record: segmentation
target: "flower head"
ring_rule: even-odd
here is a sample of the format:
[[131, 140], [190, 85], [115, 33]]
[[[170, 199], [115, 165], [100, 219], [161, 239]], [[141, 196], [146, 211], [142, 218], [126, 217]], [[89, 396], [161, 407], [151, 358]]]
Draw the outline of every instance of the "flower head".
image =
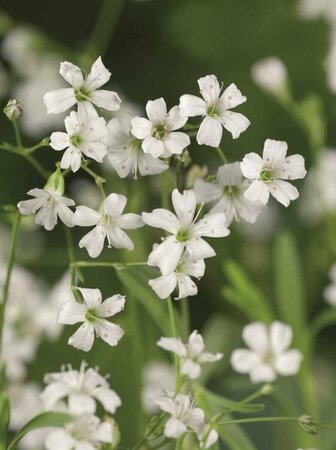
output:
[[216, 213], [221, 212], [225, 213], [227, 220], [226, 226], [229, 226], [233, 220], [240, 221], [240, 218], [250, 223], [254, 223], [262, 209], [263, 205], [258, 202], [249, 200], [245, 198], [244, 193], [250, 184], [242, 175], [239, 162], [220, 166], [217, 173], [215, 182], [207, 182], [201, 179], [195, 180], [194, 190], [196, 194], [197, 202], [202, 203], [215, 202], [214, 206], [210, 209], [210, 213]]
[[121, 404], [121, 400], [117, 394], [110, 388], [106, 378], [100, 375], [96, 369], [88, 367], [86, 363], [82, 362], [79, 370], [75, 370], [70, 366], [58, 373], [52, 373], [46, 374], [44, 380], [47, 385], [40, 396], [43, 405], [46, 410], [53, 410], [61, 400], [66, 399], [68, 408], [70, 413], [75, 415], [92, 414], [96, 412], [97, 400], [107, 412], [114, 414], [116, 410]]
[[184, 344], [180, 339], [163, 337], [158, 341], [157, 345], [165, 350], [170, 351], [178, 355], [181, 359], [181, 373], [191, 379], [195, 379], [199, 377], [201, 373], [201, 364], [219, 361], [224, 355], [220, 353], [215, 354], [203, 351], [205, 347], [202, 336], [195, 330], [190, 334], [187, 344]]
[[298, 190], [286, 180], [293, 180], [305, 178], [306, 172], [304, 164], [304, 158], [298, 154], [285, 157], [288, 147], [286, 142], [267, 139], [264, 144], [263, 155], [262, 159], [257, 153], [250, 153], [246, 155], [241, 163], [241, 171], [246, 178], [253, 181], [245, 192], [245, 198], [251, 201], [259, 201], [264, 204], [267, 204], [270, 194], [286, 207], [290, 204], [290, 201], [297, 199], [299, 196]]
[[65, 80], [71, 85], [71, 88], [59, 89], [48, 92], [44, 95], [43, 100], [47, 109], [48, 114], [57, 114], [67, 110], [76, 104], [83, 104], [87, 109], [91, 110], [92, 104], [110, 111], [115, 111], [119, 109], [121, 100], [116, 92], [98, 89], [110, 80], [111, 73], [104, 67], [100, 56], [94, 63], [88, 76], [84, 78], [81, 69], [75, 65], [69, 62], [62, 62], [60, 65], [60, 73]]
[[286, 87], [287, 79], [287, 72], [286, 68], [281, 60], [275, 57], [268, 57], [255, 63], [252, 67], [251, 71], [252, 77], [255, 83], [267, 91], [276, 95], [283, 93]]
[[246, 101], [246, 97], [242, 95], [236, 85], [232, 84], [226, 88], [221, 95], [221, 87], [215, 75], [208, 75], [198, 80], [200, 91], [202, 98], [197, 97], [193, 95], [183, 95], [180, 99], [180, 111], [183, 116], [191, 117], [200, 116], [204, 117], [197, 134], [197, 141], [199, 145], [204, 144], [214, 147], [218, 147], [221, 141], [223, 131], [223, 127], [229, 131], [234, 139], [238, 138], [240, 134], [246, 130], [251, 122], [242, 114], [230, 110]]
[[142, 147], [142, 140], [135, 138], [130, 132], [131, 128], [129, 123], [122, 122], [115, 118], [114, 118], [107, 125], [109, 133], [104, 140], [108, 148], [108, 153], [107, 157], [112, 166], [121, 178], [124, 178], [131, 174], [132, 174], [135, 180], [140, 172], [141, 177], [142, 176], [159, 174], [168, 169], [168, 164], [160, 159], [153, 157], [150, 153], [145, 153]]
[[156, 209], [150, 213], [142, 213], [143, 220], [147, 225], [168, 231], [171, 235], [164, 239], [162, 243], [156, 247], [150, 254], [148, 258], [148, 264], [152, 266], [158, 266], [164, 276], [168, 275], [174, 272], [179, 263], [184, 251], [186, 251], [186, 256], [193, 262], [216, 255], [213, 249], [202, 237], [226, 237], [231, 232], [225, 227], [226, 219], [224, 213], [208, 214], [196, 223], [197, 215], [195, 218], [196, 204], [196, 197], [194, 192], [190, 190], [186, 190], [181, 195], [176, 188], [172, 194], [172, 201], [176, 214], [164, 209]]
[[69, 338], [69, 344], [80, 350], [89, 351], [92, 347], [94, 340], [94, 334], [101, 338], [111, 346], [115, 346], [123, 335], [124, 333], [120, 326], [110, 322], [106, 319], [115, 315], [124, 309], [125, 302], [125, 298], [119, 294], [114, 295], [106, 300], [102, 301], [102, 296], [99, 289], [77, 288], [83, 296], [84, 302], [80, 303], [73, 300], [69, 300], [61, 305], [58, 317], [58, 322], [62, 324], [67, 324], [72, 325], [78, 323], [83, 322], [79, 329]]
[[240, 373], [249, 373], [252, 383], [271, 382], [275, 380], [278, 374], [284, 376], [295, 375], [299, 371], [302, 355], [297, 349], [288, 350], [292, 340], [292, 331], [291, 327], [275, 320], [269, 327], [260, 322], [255, 322], [248, 325], [243, 329], [243, 340], [250, 349], [238, 349], [233, 352], [231, 358], [231, 363], [234, 369]]
[[74, 215], [74, 224], [80, 226], [95, 226], [92, 230], [82, 238], [79, 244], [80, 248], [86, 248], [91, 258], [97, 258], [103, 249], [105, 239], [107, 239], [109, 248], [113, 247], [118, 248], [125, 248], [129, 250], [134, 250], [134, 243], [122, 229], [135, 229], [143, 226], [143, 222], [141, 216], [132, 213], [122, 214], [127, 202], [127, 198], [122, 195], [112, 193], [102, 202], [101, 211], [97, 211], [85, 206], [78, 206]]
[[155, 158], [162, 156], [168, 157], [174, 154], [181, 154], [184, 149], [190, 144], [190, 138], [186, 133], [175, 131], [184, 126], [188, 118], [181, 115], [179, 106], [174, 106], [168, 113], [166, 104], [163, 97], [155, 100], [147, 102], [146, 111], [148, 118], [134, 117], [131, 121], [132, 128], [131, 133], [138, 139], [143, 140], [142, 147], [144, 152], [151, 155]]

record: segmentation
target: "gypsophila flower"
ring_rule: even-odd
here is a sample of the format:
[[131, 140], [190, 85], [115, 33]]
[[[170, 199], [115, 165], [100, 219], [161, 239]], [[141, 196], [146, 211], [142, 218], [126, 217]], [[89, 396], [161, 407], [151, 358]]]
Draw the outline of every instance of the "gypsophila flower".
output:
[[185, 133], [176, 131], [184, 126], [188, 118], [181, 115], [179, 106], [174, 106], [167, 114], [167, 108], [163, 97], [155, 100], [147, 102], [146, 111], [148, 119], [140, 117], [134, 117], [131, 121], [131, 133], [138, 139], [143, 140], [142, 147], [144, 152], [151, 155], [155, 158], [162, 156], [168, 157], [174, 154], [181, 154], [184, 149], [190, 144], [190, 137]]
[[65, 124], [66, 132], [55, 132], [50, 135], [50, 145], [54, 150], [61, 151], [66, 149], [61, 160], [61, 168], [65, 169], [70, 168], [74, 172], [78, 171], [81, 165], [82, 159], [85, 156], [93, 159], [101, 163], [107, 153], [107, 145], [101, 140], [106, 136], [108, 132], [104, 118], [99, 117], [95, 111], [88, 113], [85, 108], [80, 108], [78, 112], [72, 111], [69, 116], [65, 118]]
[[334, 264], [331, 268], [329, 274], [329, 276], [331, 280], [331, 284], [326, 287], [323, 292], [323, 296], [326, 302], [330, 304], [332, 306], [336, 306], [336, 264]]
[[86, 363], [82, 362], [79, 370], [75, 370], [70, 366], [57, 373], [50, 373], [45, 375], [44, 380], [47, 385], [40, 397], [45, 410], [53, 410], [61, 400], [67, 399], [66, 404], [70, 413], [75, 415], [90, 414], [95, 414], [98, 401], [108, 413], [114, 414], [116, 410], [121, 404], [121, 398], [110, 387], [105, 377], [101, 376], [96, 369], [88, 367]]
[[165, 238], [161, 244], [154, 248], [147, 259], [150, 266], [158, 266], [164, 276], [173, 273], [179, 262], [184, 251], [186, 251], [186, 255], [191, 261], [195, 262], [215, 255], [215, 251], [202, 237], [226, 237], [231, 232], [225, 227], [226, 219], [224, 213], [208, 214], [196, 223], [197, 215], [195, 218], [196, 204], [196, 197], [194, 192], [190, 190], [186, 190], [181, 195], [176, 188], [172, 194], [172, 201], [176, 214], [162, 208], [153, 210], [151, 213], [142, 213], [143, 220], [147, 225], [168, 231], [171, 235]]
[[205, 345], [202, 336], [195, 330], [190, 334], [187, 345], [185, 344], [178, 338], [169, 338], [163, 337], [158, 341], [157, 345], [165, 350], [170, 351], [178, 355], [181, 360], [181, 373], [191, 379], [195, 379], [199, 377], [201, 373], [201, 364], [219, 361], [224, 355], [220, 353], [215, 354], [204, 351]]
[[135, 229], [143, 226], [143, 222], [141, 216], [134, 213], [122, 214], [127, 202], [127, 198], [122, 195], [112, 193], [102, 202], [101, 209], [101, 213], [85, 206], [78, 206], [74, 215], [74, 224], [80, 226], [94, 226], [93, 230], [84, 236], [79, 243], [80, 248], [86, 248], [91, 258], [97, 258], [103, 249], [105, 239], [107, 239], [109, 248], [113, 247], [118, 248], [125, 248], [129, 250], [134, 250], [134, 243], [122, 229]]
[[288, 147], [286, 142], [267, 139], [264, 144], [263, 155], [262, 159], [257, 153], [250, 153], [246, 155], [241, 163], [241, 170], [244, 176], [253, 181], [245, 192], [245, 198], [251, 201], [259, 201], [264, 204], [267, 204], [270, 194], [286, 207], [291, 203], [289, 202], [296, 199], [300, 196], [298, 190], [286, 180], [293, 180], [305, 178], [306, 172], [304, 164], [304, 158], [298, 154], [285, 157]]
[[212, 429], [210, 425], [204, 424], [203, 430], [197, 434], [201, 450], [202, 449], [207, 449], [212, 446], [212, 445], [218, 441], [218, 433], [213, 427]]
[[49, 231], [53, 230], [57, 223], [59, 217], [63, 223], [70, 227], [73, 227], [73, 213], [69, 207], [75, 205], [74, 201], [63, 196], [64, 190], [64, 180], [60, 170], [56, 170], [49, 178], [47, 183], [43, 189], [35, 188], [30, 190], [27, 194], [35, 198], [32, 199], [21, 201], [17, 205], [21, 214], [25, 215], [36, 214], [35, 223], [42, 226]]
[[145, 364], [143, 370], [142, 404], [145, 412], [151, 415], [157, 413], [159, 409], [154, 400], [159, 397], [162, 396], [164, 391], [172, 391], [175, 387], [175, 375], [174, 366], [165, 362], [153, 361]]
[[294, 349], [288, 350], [292, 340], [292, 331], [291, 327], [275, 320], [269, 327], [260, 322], [254, 322], [244, 327], [243, 332], [243, 340], [250, 349], [238, 349], [233, 352], [231, 358], [231, 363], [234, 369], [240, 373], [248, 373], [252, 383], [272, 382], [276, 379], [278, 375], [287, 376], [298, 374], [302, 358], [302, 354], [298, 350]]
[[108, 153], [107, 157], [112, 166], [121, 178], [125, 178], [132, 173], [134, 179], [137, 179], [138, 173], [142, 176], [159, 174], [168, 169], [168, 164], [158, 158], [154, 158], [151, 154], [145, 153], [142, 147], [142, 141], [136, 138], [130, 133], [131, 129], [130, 122], [122, 122], [115, 118], [114, 118], [107, 125], [109, 131], [107, 136], [104, 140], [108, 149]]
[[19, 99], [10, 99], [6, 105], [3, 110], [4, 113], [10, 121], [15, 121], [22, 116], [22, 109], [23, 105], [21, 100]]
[[112, 418], [101, 421], [97, 416], [91, 415], [84, 415], [77, 418], [72, 422], [64, 426], [64, 428], [51, 431], [45, 442], [45, 446], [47, 450], [100, 450], [103, 444], [113, 444], [115, 437], [115, 424]]
[[250, 223], [254, 223], [262, 209], [263, 205], [258, 202], [249, 200], [245, 198], [244, 193], [250, 184], [242, 175], [239, 162], [220, 166], [217, 172], [215, 182], [207, 182], [201, 179], [195, 181], [194, 189], [198, 203], [216, 202], [209, 212], [214, 213], [221, 212], [225, 213], [227, 219], [226, 226], [229, 226], [233, 220], [239, 222], [241, 218]]
[[82, 104], [86, 109], [91, 110], [92, 104], [110, 111], [115, 111], [119, 109], [121, 100], [116, 92], [98, 89], [109, 81], [111, 74], [105, 67], [100, 56], [94, 63], [88, 76], [84, 79], [81, 69], [70, 62], [62, 62], [60, 65], [60, 73], [65, 80], [72, 86], [71, 88], [59, 89], [52, 91], [46, 93], [43, 98], [48, 114], [57, 114], [67, 110], [76, 104]]
[[214, 147], [218, 147], [221, 141], [223, 130], [222, 126], [229, 131], [234, 139], [238, 138], [240, 134], [246, 130], [251, 122], [242, 114], [231, 111], [231, 109], [245, 102], [247, 98], [241, 94], [235, 83], [228, 86], [221, 95], [221, 87], [215, 75], [208, 75], [198, 80], [198, 82], [202, 99], [193, 95], [183, 95], [180, 99], [180, 111], [183, 116], [191, 117], [200, 116], [204, 117], [197, 133], [197, 141], [200, 145], [204, 144]]
[[203, 259], [195, 262], [191, 260], [188, 256], [182, 256], [180, 263], [177, 266], [174, 272], [168, 275], [149, 280], [149, 284], [159, 297], [163, 299], [168, 297], [173, 292], [176, 287], [178, 287], [178, 296], [174, 298], [177, 300], [196, 295], [198, 291], [196, 285], [191, 278], [192, 277], [199, 279], [204, 275], [205, 269], [205, 264]]
[[204, 425], [204, 414], [203, 410], [194, 406], [191, 398], [189, 395], [179, 394], [176, 397], [168, 396], [160, 398], [155, 401], [162, 411], [168, 413], [171, 417], [166, 421], [164, 429], [164, 435], [168, 438], [178, 439], [190, 429], [196, 433], [196, 434], [202, 432]]
[[115, 315], [124, 309], [125, 302], [125, 298], [119, 294], [114, 295], [103, 301], [100, 289], [77, 288], [83, 296], [84, 302], [80, 303], [70, 300], [62, 304], [59, 311], [58, 322], [62, 324], [68, 324], [70, 325], [83, 322], [79, 329], [69, 338], [68, 343], [78, 349], [85, 351], [89, 351], [92, 347], [94, 340], [94, 334], [101, 338], [111, 346], [115, 346], [123, 335], [124, 333], [120, 326], [110, 322], [106, 319]]
[[251, 73], [253, 81], [263, 89], [271, 93], [276, 95], [280, 95], [285, 92], [287, 81], [287, 72], [286, 68], [283, 63], [279, 58], [271, 56], [254, 63], [251, 69]]

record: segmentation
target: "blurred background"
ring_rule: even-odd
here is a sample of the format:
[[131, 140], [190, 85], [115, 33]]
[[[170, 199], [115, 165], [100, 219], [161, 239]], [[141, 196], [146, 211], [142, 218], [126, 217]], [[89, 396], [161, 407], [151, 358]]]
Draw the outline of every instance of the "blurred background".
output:
[[[100, 54], [112, 74], [110, 86], [121, 94], [126, 112], [143, 111], [147, 101], [163, 96], [169, 107], [178, 104], [181, 94], [198, 94], [197, 78], [214, 73], [225, 87], [234, 81], [248, 100], [239, 110], [253, 123], [237, 141], [224, 132], [222, 146], [230, 161], [239, 161], [248, 152], [261, 152], [266, 138], [288, 141], [290, 154], [304, 154], [309, 176], [297, 185], [302, 196], [287, 209], [272, 202], [255, 224], [234, 224], [229, 238], [214, 243], [218, 257], [208, 260], [206, 274], [199, 284], [199, 296], [190, 299], [191, 328], [203, 331], [210, 350], [225, 352], [224, 360], [204, 373], [211, 390], [237, 401], [254, 390], [246, 377], [233, 373], [229, 363], [230, 352], [241, 343], [241, 327], [252, 320], [277, 319], [292, 324], [295, 334], [294, 342], [305, 354], [305, 362], [299, 377], [279, 381], [273, 394], [267, 400], [267, 414], [280, 415], [312, 414], [327, 423], [336, 423], [335, 308], [325, 301], [323, 291], [331, 283], [328, 272], [336, 260], [336, 48], [333, 29], [336, 22], [336, 1], [253, 0], [178, 0], [126, 1], [118, 0], [81, 2], [32, 0], [28, 2], [2, 0], [0, 6], [0, 93], [2, 105], [15, 96], [23, 100], [23, 112], [20, 124], [25, 145], [30, 146], [63, 127], [63, 117], [46, 115], [42, 97], [44, 92], [64, 86], [58, 73], [60, 60], [72, 61], [87, 70]], [[152, 308], [162, 314], [166, 307], [145, 284], [155, 271], [134, 269], [126, 280], [112, 269], [85, 269], [85, 286], [100, 288], [105, 296], [118, 292], [127, 294], [128, 306], [119, 321], [128, 332], [115, 350], [97, 341], [91, 354], [84, 355], [68, 346], [69, 328], [62, 331], [56, 324], [57, 306], [70, 295], [67, 274], [68, 257], [64, 229], [59, 225], [51, 234], [39, 228], [29, 218], [24, 220], [9, 305], [6, 347], [9, 385], [18, 416], [11, 427], [18, 428], [32, 413], [32, 408], [21, 408], [28, 401], [38, 409], [38, 392], [42, 385], [44, 372], [58, 371], [62, 364], [70, 363], [77, 368], [83, 358], [110, 375], [110, 383], [124, 401], [116, 416], [123, 436], [123, 446], [133, 445], [143, 430], [149, 406], [143, 408], [140, 388], [171, 378], [170, 360], [154, 345], [162, 333], [153, 317]], [[331, 432], [312, 438], [288, 425], [256, 425], [230, 429], [233, 444], [222, 445], [222, 449], [265, 450], [295, 449], [306, 446], [320, 450], [336, 449], [336, 434]], [[0, 151], [0, 205], [17, 204], [32, 187], [42, 187], [43, 179], [22, 157]], [[160, 204], [160, 178], [120, 180], [110, 167], [94, 167], [108, 179], [108, 190], [129, 196], [129, 211], [148, 211]], [[131, 233], [137, 249], [131, 255], [117, 250], [105, 250], [102, 261], [144, 261], [160, 234], [136, 231]], [[209, 174], [214, 174], [220, 163], [214, 149], [198, 146], [193, 142], [189, 150], [194, 168], [186, 167], [186, 188], [205, 165]], [[67, 177], [67, 194], [81, 204], [96, 206], [99, 200], [98, 190], [85, 175]], [[277, 57], [284, 65], [280, 89], [275, 88], [277, 73], [258, 71], [254, 63], [269, 57]], [[0, 254], [4, 271], [11, 224], [11, 215], [2, 215]], [[51, 169], [60, 156], [46, 147], [35, 154], [46, 168]], [[0, 118], [0, 141], [15, 142], [11, 124], [3, 114]], [[43, 448], [37, 435], [24, 443], [22, 448], [38, 450]], [[72, 236], [76, 244], [84, 233], [76, 228]], [[76, 248], [78, 260], [88, 260], [87, 254]], [[273, 90], [266, 85], [274, 77]]]

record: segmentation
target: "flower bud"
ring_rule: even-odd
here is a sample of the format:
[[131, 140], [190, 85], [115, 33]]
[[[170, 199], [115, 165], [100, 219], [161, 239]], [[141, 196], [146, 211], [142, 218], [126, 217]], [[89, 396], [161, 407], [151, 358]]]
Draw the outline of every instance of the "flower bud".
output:
[[7, 104], [4, 108], [3, 111], [4, 113], [10, 121], [15, 121], [20, 117], [22, 116], [22, 101], [19, 99], [10, 99]]
[[45, 186], [45, 189], [49, 191], [55, 192], [60, 195], [63, 195], [65, 185], [63, 176], [60, 167], [58, 167], [57, 170], [50, 175], [47, 182]]
[[253, 81], [260, 87], [266, 91], [278, 96], [282, 96], [287, 88], [287, 72], [286, 68], [280, 59], [273, 57], [269, 57], [257, 62], [252, 66], [251, 73]]
[[305, 415], [299, 416], [298, 423], [303, 430], [310, 434], [317, 434], [318, 432], [318, 428], [314, 420], [311, 416]]

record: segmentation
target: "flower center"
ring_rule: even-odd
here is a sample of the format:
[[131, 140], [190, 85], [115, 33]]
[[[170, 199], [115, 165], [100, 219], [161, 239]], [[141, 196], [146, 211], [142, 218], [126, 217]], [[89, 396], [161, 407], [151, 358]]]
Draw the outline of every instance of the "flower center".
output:
[[183, 243], [184, 242], [188, 241], [190, 239], [188, 234], [187, 231], [188, 230], [179, 230], [176, 236], [176, 238], [178, 241]]
[[266, 183], [271, 181], [272, 177], [272, 171], [266, 168], [263, 168], [260, 173], [259, 178], [262, 181]]
[[95, 314], [95, 310], [93, 309], [88, 309], [85, 314], [85, 318], [90, 322], [94, 322], [97, 318]]
[[162, 123], [159, 123], [158, 125], [157, 123], [152, 132], [152, 136], [157, 139], [161, 140], [165, 138], [168, 134], [168, 130], [166, 124]]
[[223, 194], [226, 194], [232, 196], [238, 196], [240, 193], [240, 189], [239, 187], [234, 185], [229, 185], [231, 186], [224, 186], [223, 189]]
[[207, 112], [207, 116], [215, 118], [218, 117], [218, 111], [216, 109], [216, 105], [217, 107], [216, 103], [208, 107]]
[[70, 137], [70, 142], [74, 147], [79, 148], [80, 144], [81, 146], [82, 140], [79, 134], [77, 134]]
[[77, 102], [90, 101], [90, 100], [89, 96], [90, 92], [82, 88], [83, 89], [76, 89], [75, 92], [75, 97], [77, 101]]

